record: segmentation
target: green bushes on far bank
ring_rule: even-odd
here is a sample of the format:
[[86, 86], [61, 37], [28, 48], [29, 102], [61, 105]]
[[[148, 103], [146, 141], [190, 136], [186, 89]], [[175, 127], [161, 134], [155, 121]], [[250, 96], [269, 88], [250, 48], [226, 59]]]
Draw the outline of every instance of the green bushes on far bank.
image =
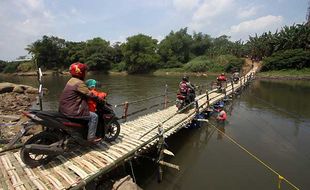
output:
[[185, 71], [194, 72], [218, 72], [223, 71], [230, 72], [235, 68], [240, 70], [243, 65], [244, 61], [244, 59], [235, 57], [236, 56], [230, 55], [222, 55], [212, 58], [207, 57], [209, 56], [200, 56], [193, 59], [191, 61], [184, 65], [184, 67], [183, 67]]
[[290, 50], [280, 51], [273, 54], [269, 57], [263, 59], [263, 62], [262, 71], [278, 70], [289, 69], [298, 69], [309, 68], [310, 66], [310, 51], [305, 50], [301, 49], [294, 49]]

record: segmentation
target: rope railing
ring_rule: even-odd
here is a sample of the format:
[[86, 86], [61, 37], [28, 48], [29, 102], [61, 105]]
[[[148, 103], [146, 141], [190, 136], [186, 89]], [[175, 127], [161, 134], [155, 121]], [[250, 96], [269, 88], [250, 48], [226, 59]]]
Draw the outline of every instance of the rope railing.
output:
[[[169, 95], [171, 94], [175, 94], [178, 92], [174, 92], [168, 91], [168, 85], [165, 85], [165, 90], [164, 94], [157, 95], [142, 99], [129, 102], [125, 102], [120, 104], [116, 104], [115, 107], [123, 107], [123, 114], [120, 118], [120, 119], [124, 119], [126, 121], [129, 116], [132, 116], [141, 112], [143, 112], [152, 108], [157, 107], [161, 105], [163, 105], [163, 109], [165, 109], [168, 107], [168, 103], [170, 103], [174, 101], [169, 101]], [[164, 99], [163, 103], [158, 103], [151, 105], [150, 106], [146, 108], [142, 108], [138, 110], [136, 110], [130, 113], [128, 113], [129, 107], [129, 105], [132, 105], [147, 101], [154, 100], [152, 99], [162, 98], [160, 97], [164, 97]], [[241, 76], [238, 83], [236, 85], [239, 84], [241, 88], [244, 84], [252, 78], [253, 78], [253, 73], [250, 74]], [[234, 94], [235, 89], [235, 84], [234, 86], [233, 81], [229, 81], [231, 82], [226, 82], [225, 86], [224, 95], [226, 96], [226, 93], [231, 91], [232, 90]], [[198, 95], [202, 95], [202, 88], [208, 86], [208, 84], [202, 84], [198, 86], [196, 86], [196, 93], [198, 90]], [[218, 87], [214, 89], [208, 90], [208, 94], [207, 96], [210, 94], [218, 91]], [[209, 101], [213, 99], [223, 95], [222, 93], [219, 93], [218, 95], [208, 100]], [[227, 91], [226, 90], [226, 89], [231, 86], [231, 89]]]

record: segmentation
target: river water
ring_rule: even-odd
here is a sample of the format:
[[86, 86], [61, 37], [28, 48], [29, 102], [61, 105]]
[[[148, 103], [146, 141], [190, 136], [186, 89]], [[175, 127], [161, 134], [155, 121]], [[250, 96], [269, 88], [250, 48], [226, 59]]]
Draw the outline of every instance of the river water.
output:
[[[224, 107], [228, 113], [228, 119], [226, 125], [220, 129], [234, 139], [284, 177], [301, 189], [310, 189], [310, 100], [310, 83], [306, 81], [272, 81], [256, 80], [236, 98]], [[211, 189], [221, 190], [234, 189], [251, 189], [255, 190], [276, 189], [278, 185], [278, 176], [273, 173], [219, 133], [207, 125], [196, 129], [184, 129], [167, 140], [168, 147], [176, 156], [165, 160], [180, 166], [180, 172], [168, 168], [164, 169], [164, 180], [158, 185], [156, 177], [156, 168], [152, 162], [146, 159], [140, 159], [134, 162], [134, 171], [138, 184], [145, 189]], [[165, 85], [168, 84], [168, 91], [172, 93], [169, 99], [173, 102], [180, 78], [175, 76], [165, 76], [159, 77], [150, 75], [124, 76], [91, 75], [87, 78], [93, 78], [102, 82], [102, 90], [109, 92], [108, 101], [113, 104], [117, 104], [127, 101], [132, 101], [160, 94], [165, 91]], [[69, 77], [57, 76], [45, 76], [44, 81], [44, 86], [49, 89], [49, 94], [44, 97], [44, 109], [56, 110], [58, 98], [65, 84]], [[0, 81], [6, 81], [37, 86], [36, 77], [0, 77]], [[129, 105], [129, 112], [163, 101], [163, 97], [137, 105]], [[214, 77], [189, 77], [194, 84], [209, 84]], [[284, 180], [281, 184], [281, 189], [292, 189]], [[163, 107], [157, 107], [140, 114], [145, 114]], [[122, 112], [122, 107], [115, 110], [119, 116]]]

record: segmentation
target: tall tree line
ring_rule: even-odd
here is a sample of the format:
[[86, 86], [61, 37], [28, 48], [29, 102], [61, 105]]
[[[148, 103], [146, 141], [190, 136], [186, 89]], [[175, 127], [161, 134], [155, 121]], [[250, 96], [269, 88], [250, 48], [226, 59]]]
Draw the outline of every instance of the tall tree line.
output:
[[279, 51], [294, 49], [301, 49], [308, 52], [310, 48], [310, 29], [309, 25], [300, 24], [291, 26], [284, 26], [281, 30], [274, 33], [266, 32], [261, 35], [250, 36], [248, 42], [238, 41], [232, 42], [229, 36], [224, 35], [213, 39], [209, 34], [197, 33], [189, 34], [186, 27], [176, 31], [172, 31], [160, 42], [150, 36], [139, 34], [128, 37], [124, 43], [119, 42], [112, 44], [108, 41], [98, 37], [85, 41], [77, 42], [73, 42], [53, 36], [44, 36], [40, 39], [27, 46], [26, 50], [31, 54], [36, 61], [38, 65], [47, 69], [66, 69], [72, 63], [78, 61], [88, 64], [90, 70], [97, 70], [106, 71], [113, 69], [128, 71], [130, 73], [143, 73], [160, 68], [174, 68], [183, 67], [185, 64], [198, 57], [204, 57], [213, 58], [222, 55], [232, 55], [236, 57], [253, 57], [260, 59], [270, 56]]

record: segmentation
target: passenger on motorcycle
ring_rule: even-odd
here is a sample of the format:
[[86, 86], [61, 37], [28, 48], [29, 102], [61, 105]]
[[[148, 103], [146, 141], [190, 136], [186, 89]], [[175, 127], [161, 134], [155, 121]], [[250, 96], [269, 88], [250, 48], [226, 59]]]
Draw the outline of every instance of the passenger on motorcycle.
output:
[[[107, 93], [98, 91], [97, 90], [96, 88], [98, 83], [96, 80], [92, 79], [88, 79], [86, 82], [86, 84], [91, 93], [95, 96], [99, 98], [99, 100], [105, 100], [105, 99], [107, 95]], [[88, 103], [89, 111], [92, 112], [96, 112], [97, 105], [97, 101], [93, 98], [88, 98]]]
[[189, 82], [189, 78], [186, 76], [185, 75], [182, 79], [182, 80], [179, 85], [179, 91], [182, 95], [186, 97], [186, 98], [189, 102], [193, 102], [195, 99], [195, 87]]
[[97, 143], [102, 139], [95, 136], [97, 128], [98, 120], [98, 116], [95, 112], [90, 112], [88, 106], [87, 102], [87, 98], [94, 96], [88, 89], [84, 81], [87, 70], [87, 65], [77, 62], [75, 63], [71, 64], [70, 69], [70, 73], [72, 77], [67, 83], [61, 95], [60, 99], [59, 108], [59, 112], [69, 118], [76, 119], [82, 119], [89, 120], [88, 125], [89, 129], [88, 130], [87, 140], [92, 143]]

